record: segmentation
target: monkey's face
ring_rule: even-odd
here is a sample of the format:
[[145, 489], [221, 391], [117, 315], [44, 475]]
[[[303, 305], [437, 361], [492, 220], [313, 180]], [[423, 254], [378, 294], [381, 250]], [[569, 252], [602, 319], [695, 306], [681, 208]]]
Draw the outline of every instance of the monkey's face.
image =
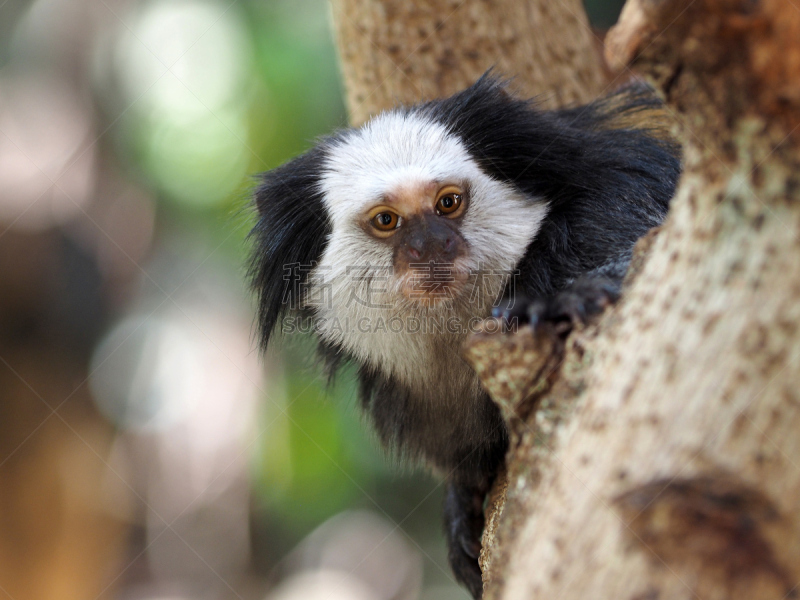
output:
[[392, 250], [392, 279], [397, 290], [407, 298], [422, 302], [435, 303], [458, 293], [469, 279], [469, 248], [461, 232], [463, 218], [469, 202], [468, 184], [460, 181], [456, 184], [436, 181], [411, 181], [406, 185], [401, 185], [384, 194], [380, 202], [363, 213], [361, 225], [366, 234]]
[[[412, 113], [392, 112], [381, 115], [362, 128], [346, 132], [329, 146], [320, 185], [333, 230], [318, 269], [320, 276], [336, 276], [332, 291], [362, 297], [368, 294], [379, 305], [440, 307], [465, 302], [465, 297], [496, 296], [537, 231], [546, 210], [545, 203], [527, 197], [512, 186], [489, 177], [481, 169], [458, 137], [436, 122]], [[464, 307], [467, 312], [478, 315], [486, 309]], [[476, 278], [480, 278], [485, 289], [475, 290]]]
[[547, 209], [546, 203], [484, 173], [459, 137], [425, 115], [398, 111], [383, 114], [360, 129], [347, 131], [327, 144], [318, 185], [330, 230], [322, 255], [312, 275], [310, 295], [318, 299], [313, 308], [321, 323], [319, 333], [330, 342], [343, 345], [355, 355], [382, 365], [397, 356], [399, 346], [422, 344], [424, 336], [408, 336], [410, 317], [456, 317], [464, 328], [468, 319], [485, 317], [537, 231]]

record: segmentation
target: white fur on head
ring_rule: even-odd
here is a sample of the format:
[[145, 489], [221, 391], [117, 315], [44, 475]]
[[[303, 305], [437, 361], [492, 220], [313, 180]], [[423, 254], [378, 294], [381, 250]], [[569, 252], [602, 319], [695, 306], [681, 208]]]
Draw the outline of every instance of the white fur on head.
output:
[[[489, 177], [469, 154], [462, 140], [440, 124], [419, 114], [394, 111], [381, 114], [361, 128], [346, 133], [329, 148], [320, 183], [333, 230], [313, 279], [327, 288], [318, 290], [318, 298], [328, 297], [316, 307], [317, 316], [325, 320], [319, 331], [327, 341], [342, 345], [358, 359], [408, 382], [429, 377], [429, 368], [438, 362], [431, 353], [442, 353], [444, 344], [456, 352], [464, 334], [434, 335], [375, 328], [380, 319], [384, 324], [391, 317], [426, 316], [430, 311], [449, 312], [460, 319], [487, 316], [507, 276], [514, 268], [537, 233], [547, 211], [544, 200], [527, 197], [511, 185]], [[399, 293], [391, 278], [393, 251], [389, 244], [368, 234], [360, 225], [363, 214], [373, 206], [380, 204], [385, 194], [410, 183], [430, 183], [467, 185], [470, 197], [459, 228], [467, 247], [466, 257], [459, 261], [458, 268], [491, 278], [481, 284], [484, 296], [431, 307], [418, 306]], [[370, 327], [357, 327], [365, 318]], [[365, 306], [363, 295], [370, 296]]]

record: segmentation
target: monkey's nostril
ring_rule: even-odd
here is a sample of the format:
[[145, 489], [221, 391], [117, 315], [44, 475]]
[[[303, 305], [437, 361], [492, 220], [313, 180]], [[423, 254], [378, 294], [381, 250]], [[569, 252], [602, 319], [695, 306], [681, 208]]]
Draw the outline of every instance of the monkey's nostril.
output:
[[417, 249], [413, 248], [408, 248], [408, 254], [414, 259], [419, 259], [421, 256], [421, 254]]

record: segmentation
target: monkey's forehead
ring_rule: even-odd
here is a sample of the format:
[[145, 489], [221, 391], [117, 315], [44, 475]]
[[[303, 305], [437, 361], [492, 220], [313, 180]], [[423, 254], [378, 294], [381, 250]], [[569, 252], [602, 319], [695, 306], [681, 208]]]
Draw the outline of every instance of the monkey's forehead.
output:
[[328, 149], [320, 182], [325, 201], [333, 216], [349, 217], [380, 202], [382, 197], [401, 187], [429, 182], [452, 183], [464, 183], [485, 176], [467, 150], [462, 140], [439, 123], [421, 115], [396, 111], [381, 114], [360, 128], [349, 131], [335, 140]]

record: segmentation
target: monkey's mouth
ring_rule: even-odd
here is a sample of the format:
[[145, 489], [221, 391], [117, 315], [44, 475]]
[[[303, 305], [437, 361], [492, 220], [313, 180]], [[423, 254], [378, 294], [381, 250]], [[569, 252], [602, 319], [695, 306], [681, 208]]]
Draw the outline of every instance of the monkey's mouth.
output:
[[426, 264], [410, 265], [407, 271], [399, 279], [399, 290], [407, 299], [428, 305], [434, 305], [455, 300], [461, 297], [471, 278], [470, 272], [457, 264], [451, 263], [437, 263], [431, 262]]

